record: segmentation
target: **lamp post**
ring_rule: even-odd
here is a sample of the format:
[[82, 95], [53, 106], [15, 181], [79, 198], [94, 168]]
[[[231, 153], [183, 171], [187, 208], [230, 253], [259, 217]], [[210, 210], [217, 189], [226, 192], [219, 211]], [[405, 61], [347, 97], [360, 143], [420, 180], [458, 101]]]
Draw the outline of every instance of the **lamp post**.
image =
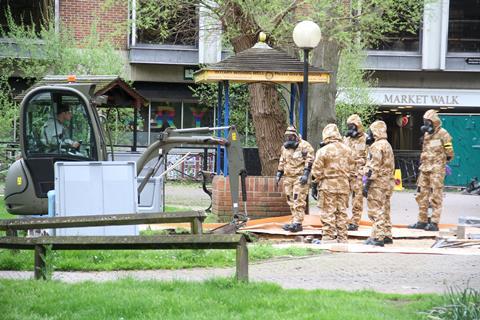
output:
[[311, 21], [302, 21], [296, 25], [293, 31], [293, 39], [295, 43], [298, 47], [304, 51], [304, 78], [302, 88], [302, 102], [303, 106], [302, 123], [301, 134], [303, 139], [306, 140], [307, 138], [308, 110], [308, 61], [309, 51], [317, 46], [321, 38], [321, 31], [319, 26], [315, 22]]

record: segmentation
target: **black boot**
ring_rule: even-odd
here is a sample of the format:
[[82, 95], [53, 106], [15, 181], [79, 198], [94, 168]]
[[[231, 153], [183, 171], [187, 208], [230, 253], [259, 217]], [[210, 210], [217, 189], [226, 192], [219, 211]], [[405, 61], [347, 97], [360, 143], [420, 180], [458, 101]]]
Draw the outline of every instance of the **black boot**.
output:
[[390, 237], [385, 237], [384, 240], [384, 244], [393, 244], [393, 239]]
[[285, 231], [289, 231], [292, 225], [293, 224], [284, 224], [282, 227], [283, 230]]
[[301, 223], [294, 223], [290, 226], [289, 231], [292, 232], [296, 232], [303, 231], [303, 228]]
[[367, 245], [379, 246], [384, 247], [384, 240], [380, 240], [375, 238], [369, 238], [363, 243]]
[[358, 229], [358, 225], [351, 223], [349, 224], [348, 225], [348, 231], [357, 231]]
[[431, 222], [433, 223], [431, 223], [427, 224], [425, 228], [426, 231], [439, 231], [438, 225], [439, 224]]
[[416, 223], [409, 225], [408, 228], [413, 229], [425, 229], [427, 227], [427, 223], [421, 222], [416, 222]]

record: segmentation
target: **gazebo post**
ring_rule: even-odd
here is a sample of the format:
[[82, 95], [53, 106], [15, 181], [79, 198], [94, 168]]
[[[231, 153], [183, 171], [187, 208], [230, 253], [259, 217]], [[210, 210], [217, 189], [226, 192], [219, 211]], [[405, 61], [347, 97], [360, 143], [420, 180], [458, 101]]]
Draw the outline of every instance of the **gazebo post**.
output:
[[[217, 114], [216, 123], [217, 127], [221, 127], [222, 107], [222, 98], [223, 90], [223, 84], [220, 80], [218, 83], [217, 90], [217, 109], [216, 116]], [[216, 150], [216, 174], [219, 175], [221, 171], [221, 147], [217, 145]], [[221, 133], [218, 129], [217, 133], [217, 137], [221, 137]]]
[[133, 128], [133, 144], [132, 151], [137, 151], [137, 131], [138, 133], [137, 125], [138, 115], [139, 101], [135, 101], [134, 112], [134, 116], [133, 123], [134, 121]]
[[294, 115], [296, 96], [296, 88], [294, 83], [291, 83], [290, 96], [290, 100], [289, 117], [289, 121], [290, 125], [294, 125]]
[[[225, 97], [224, 104], [224, 126], [228, 126], [229, 124], [229, 81], [225, 79], [224, 84]], [[228, 156], [225, 150], [224, 154], [224, 158], [223, 167], [224, 176], [228, 176]], [[228, 129], [224, 129], [224, 137], [227, 138], [229, 133], [228, 134]]]

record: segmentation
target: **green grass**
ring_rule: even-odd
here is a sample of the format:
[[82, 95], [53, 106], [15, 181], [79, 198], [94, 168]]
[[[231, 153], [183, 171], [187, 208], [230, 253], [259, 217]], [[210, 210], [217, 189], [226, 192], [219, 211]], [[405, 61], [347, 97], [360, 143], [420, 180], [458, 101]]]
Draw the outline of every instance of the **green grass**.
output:
[[462, 289], [460, 288], [450, 287], [443, 297], [443, 302], [441, 306], [436, 306], [426, 313], [428, 319], [443, 320], [476, 320], [480, 319], [480, 290], [468, 287]]
[[53, 281], [24, 281], [0, 280], [0, 308], [4, 320], [17, 319], [90, 319], [216, 319], [311, 319], [334, 320], [343, 319], [354, 320], [363, 319], [374, 320], [378, 319], [401, 320], [423, 319], [421, 312], [429, 309], [442, 299], [438, 295], [399, 295], [381, 294], [368, 291], [351, 292], [322, 290], [307, 291], [303, 290], [286, 290], [274, 284], [262, 283], [236, 283], [230, 279], [217, 279], [201, 283], [141, 281], [126, 279], [118, 281], [101, 283], [85, 282], [77, 284], [69, 284]]
[[[235, 265], [236, 251], [232, 250], [94, 250], [75, 251], [68, 250], [64, 251], [51, 251], [49, 260], [55, 270], [107, 271], [114, 270], [143, 270], [166, 269], [176, 269], [200, 267], [226, 267]], [[322, 251], [303, 248], [275, 248], [268, 244], [254, 244], [249, 246], [249, 261], [253, 262], [278, 257], [306, 256], [320, 253]], [[33, 252], [29, 250], [14, 251], [6, 249], [0, 249], [0, 270], [33, 270]]]

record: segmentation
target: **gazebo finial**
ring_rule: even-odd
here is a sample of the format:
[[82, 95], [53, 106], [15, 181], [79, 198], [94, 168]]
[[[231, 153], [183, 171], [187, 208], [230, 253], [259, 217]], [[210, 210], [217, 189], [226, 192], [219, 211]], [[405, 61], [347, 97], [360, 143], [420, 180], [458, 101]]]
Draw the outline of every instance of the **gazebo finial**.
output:
[[262, 43], [266, 43], [265, 42], [267, 38], [266, 32], [265, 34], [263, 31], [259, 33], [258, 41]]

